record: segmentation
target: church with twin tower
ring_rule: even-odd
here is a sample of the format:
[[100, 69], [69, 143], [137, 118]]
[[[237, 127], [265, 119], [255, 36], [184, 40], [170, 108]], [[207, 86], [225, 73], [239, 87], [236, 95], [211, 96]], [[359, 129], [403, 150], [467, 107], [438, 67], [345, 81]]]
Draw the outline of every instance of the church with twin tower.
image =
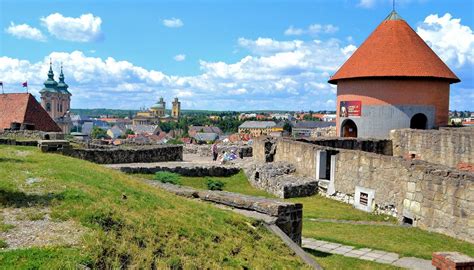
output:
[[61, 68], [58, 82], [56, 82], [54, 78], [54, 74], [52, 68], [52, 63], [50, 60], [50, 66], [47, 79], [44, 83], [44, 88], [40, 90], [41, 98], [41, 104], [42, 106], [50, 116], [58, 125], [61, 129], [63, 133], [68, 134], [72, 126], [72, 123], [69, 115], [71, 96], [72, 96], [68, 89], [69, 86], [65, 83], [62, 65], [61, 64]]

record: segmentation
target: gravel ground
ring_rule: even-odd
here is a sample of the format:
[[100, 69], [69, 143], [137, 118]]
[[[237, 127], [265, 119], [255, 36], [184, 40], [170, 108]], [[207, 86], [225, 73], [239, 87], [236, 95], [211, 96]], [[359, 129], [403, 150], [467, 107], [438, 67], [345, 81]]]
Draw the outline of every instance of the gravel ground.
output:
[[6, 232], [0, 232], [0, 238], [6, 241], [9, 246], [5, 249], [10, 249], [34, 247], [55, 246], [73, 246], [79, 244], [86, 229], [79, 224], [71, 220], [65, 221], [53, 221], [50, 217], [48, 208], [4, 208], [2, 211], [3, 223], [15, 226]]

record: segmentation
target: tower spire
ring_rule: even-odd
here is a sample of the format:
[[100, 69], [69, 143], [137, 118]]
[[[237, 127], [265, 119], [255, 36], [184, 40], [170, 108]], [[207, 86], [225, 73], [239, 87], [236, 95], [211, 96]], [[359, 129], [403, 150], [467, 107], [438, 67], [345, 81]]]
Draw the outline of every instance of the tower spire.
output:
[[395, 0], [392, 0], [392, 2], [393, 6], [392, 11], [395, 12]]
[[54, 74], [52, 68], [52, 60], [50, 57], [50, 68], [48, 74], [48, 78], [52, 80], [54, 80]]

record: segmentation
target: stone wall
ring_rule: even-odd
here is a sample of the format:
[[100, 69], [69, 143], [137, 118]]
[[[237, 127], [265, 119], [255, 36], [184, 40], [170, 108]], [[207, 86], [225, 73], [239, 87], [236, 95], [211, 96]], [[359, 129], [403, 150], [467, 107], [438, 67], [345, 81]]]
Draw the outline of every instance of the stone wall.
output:
[[0, 144], [9, 145], [27, 146], [36, 146], [38, 145], [38, 141], [34, 140], [28, 141], [18, 141], [14, 139], [4, 138], [0, 138]]
[[295, 170], [295, 166], [291, 164], [283, 162], [262, 163], [252, 162], [254, 163], [247, 164], [243, 168], [248, 180], [253, 187], [264, 190], [281, 198], [289, 198], [311, 196], [318, 192], [318, 180], [294, 175]]
[[160, 187], [177, 195], [191, 198], [195, 198], [240, 209], [258, 212], [272, 217], [272, 221], [268, 221], [275, 224], [297, 244], [301, 246], [303, 207], [301, 203], [290, 203], [277, 200], [251, 196], [222, 191], [216, 191], [198, 190], [187, 187], [183, 187], [169, 184], [164, 184], [157, 181], [148, 181], [149, 184]]
[[474, 242], [474, 224], [472, 220], [474, 213], [474, 174], [457, 170], [444, 166], [434, 164], [419, 160], [405, 160], [399, 157], [393, 157], [357, 151], [343, 150], [336, 157], [336, 169], [334, 181], [335, 195], [345, 194], [352, 198], [354, 205], [361, 204], [356, 189], [362, 190], [370, 195], [367, 210], [379, 210], [383, 212], [388, 209], [401, 220], [412, 220], [414, 226]]
[[21, 140], [47, 140], [51, 139], [56, 140], [60, 140], [64, 139], [64, 134], [59, 132], [46, 132], [35, 130], [4, 130], [0, 132], [0, 137]]
[[[222, 151], [226, 151], [230, 152], [233, 151], [243, 157], [252, 157], [252, 147], [250, 146], [245, 145], [227, 144], [218, 144], [218, 150], [220, 154]], [[207, 157], [208, 157], [212, 156], [211, 147], [211, 145], [210, 145], [185, 144], [187, 145], [184, 145], [184, 153], [187, 154], [196, 154], [200, 156]]]
[[358, 150], [368, 152], [376, 153], [386, 155], [392, 155], [392, 144], [391, 140], [375, 139], [367, 139], [345, 138], [319, 138], [315, 139], [298, 139], [298, 141], [306, 142], [322, 146], [327, 146], [327, 147], [343, 149]]
[[151, 148], [123, 149], [67, 149], [62, 152], [65, 155], [90, 161], [95, 163], [104, 164], [133, 163], [165, 162], [166, 161], [183, 161], [183, 147], [179, 145], [166, 145], [164, 146], [158, 146]]
[[474, 127], [468, 127], [464, 128], [445, 128], [438, 130], [423, 130], [403, 129], [391, 131], [390, 138], [393, 142], [393, 154], [396, 156], [419, 159], [460, 169], [465, 168], [470, 171], [474, 166]]
[[335, 137], [336, 135], [336, 127], [334, 126], [330, 126], [332, 127], [326, 127], [313, 129], [310, 136], [311, 138], [328, 137]]
[[160, 171], [164, 171], [176, 173], [184, 176], [195, 177], [202, 177], [206, 176], [219, 177], [226, 177], [234, 175], [240, 172], [240, 168], [239, 167], [223, 165], [220, 166], [216, 165], [206, 165], [204, 164], [200, 165], [192, 164], [172, 165], [162, 164], [164, 165], [151, 167], [147, 166], [120, 166], [119, 170], [125, 173], [144, 174], [153, 174]]

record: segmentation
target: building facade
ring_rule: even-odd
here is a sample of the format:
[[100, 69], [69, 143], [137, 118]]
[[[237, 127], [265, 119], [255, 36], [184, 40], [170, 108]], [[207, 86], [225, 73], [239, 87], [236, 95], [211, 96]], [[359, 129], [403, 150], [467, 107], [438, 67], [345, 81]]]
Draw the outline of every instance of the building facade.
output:
[[388, 16], [330, 79], [329, 83], [337, 85], [337, 107], [336, 130], [338, 136], [344, 137], [389, 138], [390, 130], [404, 128], [431, 129], [448, 125], [448, 117], [450, 84], [459, 82], [459, 79], [408, 24], [393, 10]]
[[132, 122], [135, 125], [156, 125], [160, 123], [160, 122], [164, 122], [177, 121], [180, 116], [181, 112], [180, 103], [177, 97], [174, 100], [171, 115], [166, 114], [166, 103], [162, 97], [160, 97], [159, 101], [153, 105], [147, 110], [138, 111]]
[[181, 104], [178, 99], [177, 96], [172, 103], [172, 112], [171, 116], [176, 119], [179, 119], [181, 114]]
[[50, 68], [48, 74], [48, 79], [44, 83], [44, 88], [40, 90], [41, 98], [41, 104], [42, 106], [50, 116], [57, 124], [61, 128], [62, 132], [68, 134], [72, 127], [72, 123], [71, 119], [69, 115], [71, 98], [71, 94], [68, 90], [69, 86], [65, 83], [63, 69], [61, 64], [61, 71], [59, 77], [59, 82], [54, 81], [54, 74], [52, 68], [52, 64], [50, 61]]
[[241, 134], [249, 134], [253, 137], [258, 137], [262, 135], [268, 135], [273, 132], [273, 129], [276, 125], [276, 123], [272, 121], [247, 121], [245, 122], [239, 126], [238, 131]]

